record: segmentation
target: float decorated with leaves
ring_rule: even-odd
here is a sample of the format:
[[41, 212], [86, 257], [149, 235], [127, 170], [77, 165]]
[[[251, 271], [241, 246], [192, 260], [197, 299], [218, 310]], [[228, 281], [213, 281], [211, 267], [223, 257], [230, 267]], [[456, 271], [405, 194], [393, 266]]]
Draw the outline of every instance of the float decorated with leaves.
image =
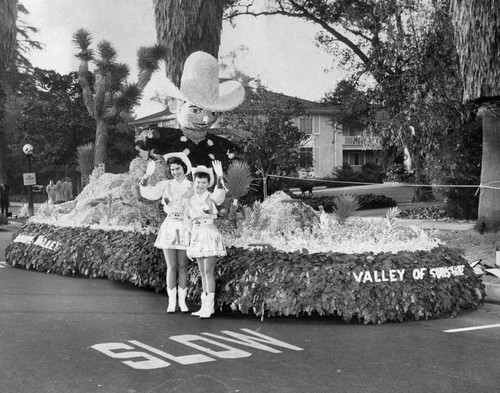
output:
[[[247, 166], [235, 162], [226, 171], [227, 184], [236, 192], [229, 191], [227, 200], [220, 210], [218, 223], [228, 246], [228, 256], [219, 259], [217, 266], [217, 308], [259, 316], [339, 316], [345, 321], [357, 320], [366, 323], [427, 319], [455, 315], [463, 309], [475, 309], [482, 304], [485, 295], [484, 286], [458, 250], [449, 249], [420, 228], [396, 225], [396, 209], [378, 222], [350, 217], [353, 201], [349, 195], [339, 197], [338, 208], [331, 213], [316, 210], [282, 192], [277, 192], [264, 201], [248, 206], [238, 206], [237, 199], [243, 196], [250, 184]], [[164, 218], [158, 202], [151, 202], [139, 197], [138, 184], [146, 170], [147, 159], [135, 158], [126, 174], [101, 173], [97, 168], [90, 177], [89, 183], [75, 200], [59, 205], [46, 204], [15, 233], [6, 253], [6, 261], [13, 266], [66, 275], [109, 279], [133, 284], [160, 292], [165, 290], [165, 265], [161, 251], [153, 246], [157, 229]], [[201, 286], [197, 267], [194, 262], [189, 266], [190, 284], [188, 295], [192, 302], [198, 302]], [[162, 180], [167, 164], [159, 158], [151, 183]]]

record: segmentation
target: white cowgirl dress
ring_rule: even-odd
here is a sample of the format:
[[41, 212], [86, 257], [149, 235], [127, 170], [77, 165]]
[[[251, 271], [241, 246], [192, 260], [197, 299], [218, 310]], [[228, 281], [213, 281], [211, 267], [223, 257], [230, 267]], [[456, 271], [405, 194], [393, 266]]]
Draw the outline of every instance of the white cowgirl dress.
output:
[[[174, 179], [162, 181], [153, 186], [140, 186], [141, 195], [145, 198], [151, 200], [157, 200], [161, 198], [163, 202], [164, 210], [167, 216], [158, 231], [157, 237], [154, 246], [161, 249], [174, 249], [185, 250], [188, 245], [186, 233], [184, 226], [184, 209], [189, 197], [192, 193], [192, 183], [185, 178], [181, 183]], [[168, 203], [165, 203], [167, 198]]]
[[189, 200], [185, 209], [185, 226], [191, 234], [191, 241], [186, 251], [187, 255], [190, 259], [202, 258], [215, 256], [218, 257], [226, 255], [226, 250], [221, 233], [214, 222], [217, 216], [217, 209], [216, 205], [221, 205], [225, 198], [225, 190], [216, 188], [212, 193], [207, 191], [200, 195], [193, 195]]

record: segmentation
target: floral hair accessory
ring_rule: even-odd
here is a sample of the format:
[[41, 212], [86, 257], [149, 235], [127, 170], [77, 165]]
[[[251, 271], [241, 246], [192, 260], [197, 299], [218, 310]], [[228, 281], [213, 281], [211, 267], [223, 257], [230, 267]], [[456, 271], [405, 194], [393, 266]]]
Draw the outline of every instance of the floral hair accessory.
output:
[[135, 138], [136, 143], [137, 142], [139, 141], [146, 142], [147, 139], [158, 139], [160, 135], [159, 134], [158, 130], [154, 129], [144, 129], [146, 130], [142, 130]]

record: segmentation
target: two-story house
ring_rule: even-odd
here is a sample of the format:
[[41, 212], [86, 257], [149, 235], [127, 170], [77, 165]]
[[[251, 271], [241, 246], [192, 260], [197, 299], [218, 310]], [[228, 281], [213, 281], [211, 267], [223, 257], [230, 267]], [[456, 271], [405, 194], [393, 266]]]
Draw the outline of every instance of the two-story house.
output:
[[[280, 95], [287, 100], [295, 100], [299, 102], [305, 111], [305, 116], [293, 118], [294, 124], [310, 137], [300, 149], [301, 155], [301, 165], [310, 176], [321, 177], [331, 176], [335, 168], [340, 167], [346, 162], [356, 171], [360, 171], [363, 165], [367, 163], [379, 163], [381, 159], [381, 145], [372, 140], [368, 142], [361, 134], [362, 129], [355, 124], [336, 124], [332, 122], [331, 117], [338, 108], [311, 101]], [[134, 126], [136, 130], [151, 127], [168, 127], [179, 128], [174, 116], [167, 108], [160, 112], [140, 118], [129, 123]], [[247, 118], [252, 119], [252, 113]]]

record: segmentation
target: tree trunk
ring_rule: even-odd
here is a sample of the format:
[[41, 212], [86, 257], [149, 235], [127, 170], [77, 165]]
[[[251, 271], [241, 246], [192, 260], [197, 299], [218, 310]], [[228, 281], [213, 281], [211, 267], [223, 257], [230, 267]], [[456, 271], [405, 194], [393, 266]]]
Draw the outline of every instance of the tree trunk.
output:
[[192, 53], [200, 50], [208, 53], [217, 58], [220, 44], [224, 0], [153, 0], [158, 42], [166, 46], [167, 50], [166, 67], [166, 75], [174, 84], [179, 85], [184, 63], [187, 57]]
[[8, 183], [6, 164], [7, 143], [6, 138], [6, 121], [5, 123], [7, 96], [6, 88], [7, 80], [7, 71], [13, 67], [13, 63], [16, 50], [16, 40], [17, 0], [0, 0], [0, 183]]
[[98, 118], [96, 122], [96, 133], [95, 144], [94, 163], [94, 167], [96, 167], [100, 164], [105, 164], [106, 160], [106, 155], [108, 135], [108, 125], [106, 121], [102, 118]]
[[6, 74], [5, 70], [0, 69], [0, 184], [7, 184], [8, 182], [7, 176], [6, 159], [7, 150], [6, 147], [7, 143], [6, 138], [6, 100], [7, 102], [6, 92], [4, 87], [6, 82]]
[[489, 231], [496, 231], [500, 230], [500, 100], [493, 103], [486, 104], [481, 108], [483, 135], [483, 143], [481, 173], [481, 185], [495, 187], [497, 189], [482, 187], [479, 199], [478, 219], [477, 224], [479, 229]]

